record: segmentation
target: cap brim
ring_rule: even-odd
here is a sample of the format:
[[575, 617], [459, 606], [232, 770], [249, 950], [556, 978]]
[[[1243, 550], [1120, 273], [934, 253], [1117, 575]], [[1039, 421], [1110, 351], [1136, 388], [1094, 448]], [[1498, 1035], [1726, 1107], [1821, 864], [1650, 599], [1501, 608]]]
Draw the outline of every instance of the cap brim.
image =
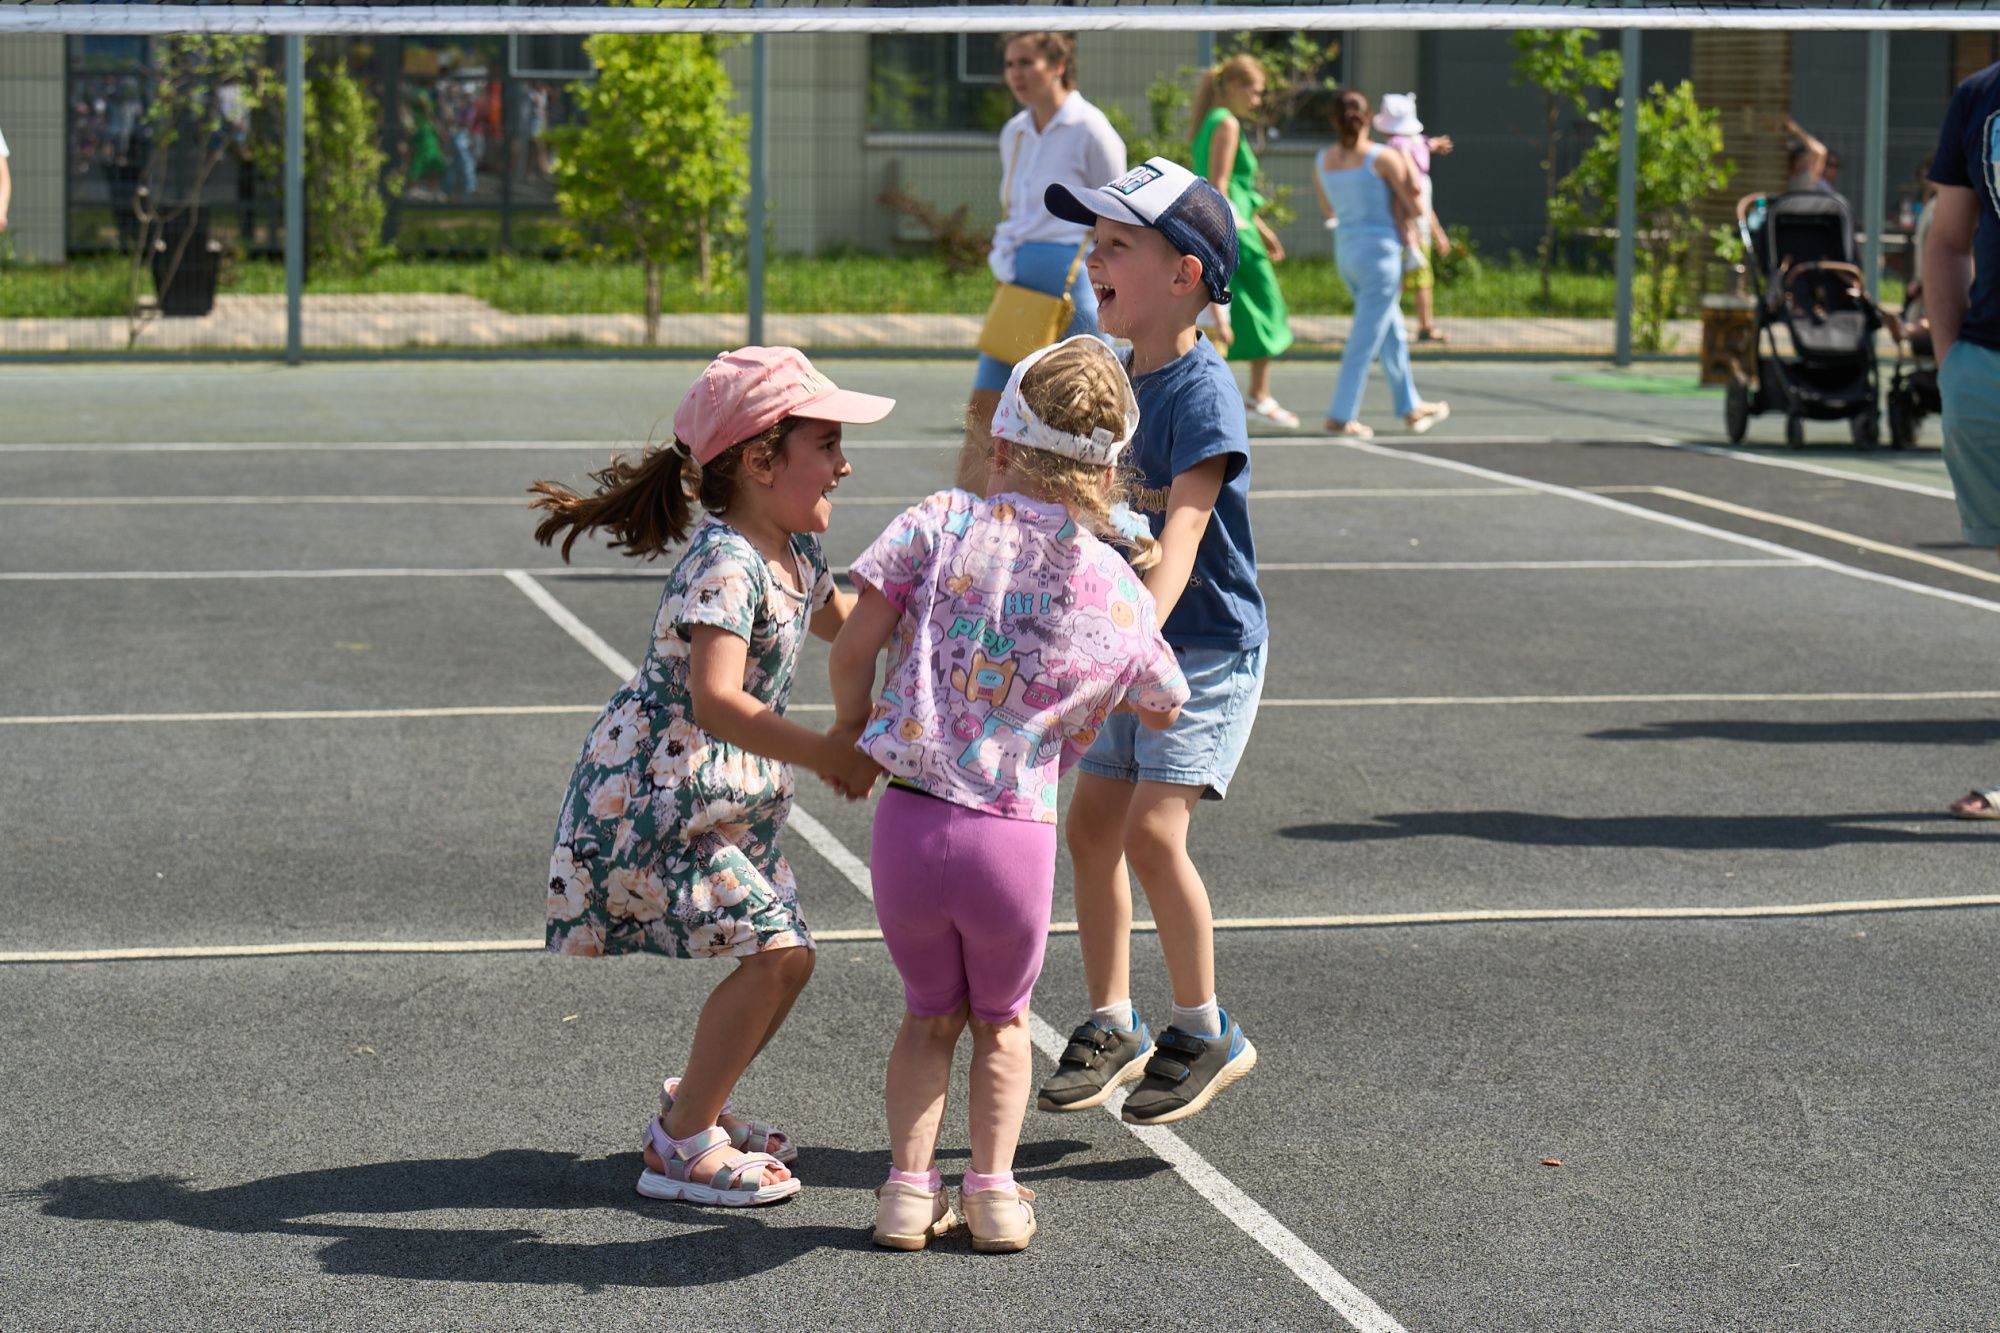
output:
[[896, 405], [895, 399], [846, 390], [836, 389], [832, 393], [790, 410], [789, 415], [848, 424], [872, 424], [883, 420]]
[[1116, 195], [1102, 188], [1095, 188], [1077, 191], [1063, 184], [1051, 184], [1045, 191], [1045, 207], [1059, 219], [1088, 226], [1100, 217], [1133, 225], [1144, 226], [1151, 225]]

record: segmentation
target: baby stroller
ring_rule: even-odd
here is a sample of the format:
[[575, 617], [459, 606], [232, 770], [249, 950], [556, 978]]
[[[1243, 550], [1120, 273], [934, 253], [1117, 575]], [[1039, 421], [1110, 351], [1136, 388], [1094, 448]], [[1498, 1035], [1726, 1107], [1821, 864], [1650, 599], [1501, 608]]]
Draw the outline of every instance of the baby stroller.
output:
[[1926, 416], [1941, 413], [1941, 401], [1932, 338], [1924, 321], [1921, 285], [1912, 288], [1901, 314], [1902, 336], [1897, 343], [1897, 359], [1886, 395], [1887, 420], [1890, 443], [1899, 450], [1913, 446]]
[[[1866, 294], [1863, 275], [1856, 261], [1852, 225], [1846, 205], [1838, 196], [1814, 190], [1775, 195], [1752, 194], [1737, 203], [1738, 226], [1757, 300], [1753, 343], [1760, 339], [1753, 377], [1740, 368], [1725, 397], [1725, 425], [1730, 443], [1741, 443], [1751, 416], [1780, 411], [1785, 417], [1785, 442], [1792, 448], [1804, 447], [1804, 419], [1848, 420], [1855, 445], [1875, 447], [1880, 440], [1879, 389], [1875, 337], [1884, 320], [1879, 309]], [[1791, 356], [1781, 355], [1776, 333], [1781, 324], [1790, 338]]]

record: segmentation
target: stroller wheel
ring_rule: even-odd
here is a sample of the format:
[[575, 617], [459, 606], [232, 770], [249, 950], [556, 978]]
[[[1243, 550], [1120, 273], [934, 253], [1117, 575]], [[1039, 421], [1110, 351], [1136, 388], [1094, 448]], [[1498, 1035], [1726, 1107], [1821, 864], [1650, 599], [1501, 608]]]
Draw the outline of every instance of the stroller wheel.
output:
[[1750, 413], [1750, 389], [1742, 380], [1732, 380], [1726, 391], [1725, 402], [1725, 426], [1728, 442], [1733, 445], [1741, 443], [1745, 437]]
[[1851, 439], [1856, 447], [1870, 449], [1878, 447], [1881, 441], [1879, 413], [1873, 407], [1850, 419], [1850, 427]]
[[1802, 417], [1795, 413], [1788, 413], [1785, 422], [1785, 442], [1788, 448], [1801, 449], [1805, 446], [1805, 442]]
[[1906, 449], [1914, 446], [1918, 422], [1909, 405], [1902, 397], [1892, 392], [1888, 405], [1889, 441], [1894, 449]]

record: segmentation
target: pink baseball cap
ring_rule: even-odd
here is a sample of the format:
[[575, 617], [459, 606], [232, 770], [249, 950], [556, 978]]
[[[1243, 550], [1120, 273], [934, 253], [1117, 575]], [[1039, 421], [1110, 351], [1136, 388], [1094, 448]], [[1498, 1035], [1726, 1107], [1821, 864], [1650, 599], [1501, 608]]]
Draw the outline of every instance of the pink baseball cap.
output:
[[813, 368], [806, 356], [796, 348], [751, 346], [722, 354], [709, 364], [678, 406], [673, 423], [674, 435], [687, 446], [696, 462], [705, 464], [733, 445], [756, 436], [790, 415], [849, 424], [870, 424], [882, 420], [896, 404], [894, 399], [840, 389]]

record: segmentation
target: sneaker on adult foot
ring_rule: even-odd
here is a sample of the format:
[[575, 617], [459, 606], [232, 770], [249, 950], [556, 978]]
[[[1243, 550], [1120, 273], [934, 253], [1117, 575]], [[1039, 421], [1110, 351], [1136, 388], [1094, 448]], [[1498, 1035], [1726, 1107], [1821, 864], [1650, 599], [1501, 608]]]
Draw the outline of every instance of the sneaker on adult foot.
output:
[[1142, 1076], [1154, 1047], [1146, 1024], [1136, 1021], [1133, 1030], [1109, 1029], [1089, 1020], [1074, 1030], [1054, 1072], [1040, 1090], [1036, 1104], [1042, 1110], [1056, 1112], [1084, 1111], [1101, 1105], [1121, 1087]]
[[1256, 1050], [1226, 1011], [1222, 1011], [1223, 1031], [1220, 1035], [1192, 1034], [1172, 1025], [1161, 1031], [1155, 1053], [1145, 1068], [1145, 1075], [1124, 1104], [1122, 1119], [1133, 1124], [1167, 1124], [1184, 1119], [1202, 1111], [1217, 1094], [1249, 1072], [1257, 1062]]

